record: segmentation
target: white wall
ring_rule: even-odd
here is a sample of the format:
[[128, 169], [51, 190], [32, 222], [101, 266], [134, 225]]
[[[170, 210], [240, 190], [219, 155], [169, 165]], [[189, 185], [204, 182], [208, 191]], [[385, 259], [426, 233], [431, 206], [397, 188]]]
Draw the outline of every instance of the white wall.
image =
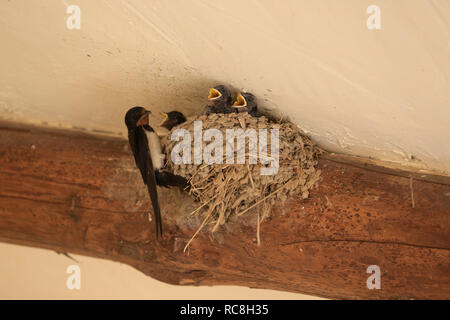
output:
[[[0, 243], [0, 253], [2, 258], [0, 264], [0, 299], [189, 299], [279, 299], [322, 299], [315, 297], [299, 294], [270, 290], [254, 289], [232, 286], [202, 287], [169, 285], [150, 278], [130, 266], [110, 261], [75, 255], [72, 255], [76, 262], [63, 255], [59, 255], [51, 251], [31, 248]], [[80, 280], [81, 286], [79, 290], [75, 289], [71, 290], [67, 288], [67, 280], [72, 275], [67, 273], [67, 267], [77, 265], [80, 269]]]
[[[450, 0], [284, 0], [280, 1], [234, 0], [221, 1], [193, 0], [180, 1], [114, 0], [56, 0], [40, 1], [17, 0], [0, 2], [0, 117], [10, 119], [109, 131], [115, 134], [124, 133], [123, 116], [127, 108], [134, 105], [144, 105], [156, 111], [176, 108], [191, 114], [198, 112], [205, 103], [207, 87], [217, 83], [231, 84], [240, 89], [245, 88], [256, 94], [262, 107], [287, 114], [313, 136], [322, 146], [334, 151], [367, 156], [450, 172]], [[75, 3], [81, 7], [81, 30], [66, 29], [66, 7]], [[381, 8], [381, 30], [368, 30], [366, 8], [374, 3]]]

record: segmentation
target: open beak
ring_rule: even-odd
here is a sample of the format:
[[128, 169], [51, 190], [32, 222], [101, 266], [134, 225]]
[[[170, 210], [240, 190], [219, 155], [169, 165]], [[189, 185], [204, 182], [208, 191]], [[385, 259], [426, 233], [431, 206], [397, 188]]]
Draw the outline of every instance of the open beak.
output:
[[238, 108], [245, 107], [247, 106], [247, 102], [245, 98], [239, 93], [237, 96], [235, 103], [233, 105], [234, 108]]
[[151, 111], [147, 110], [145, 110], [142, 114], [137, 123], [137, 127], [138, 126], [148, 125], [149, 123], [149, 114], [151, 114]]
[[219, 98], [223, 95], [216, 89], [212, 88], [209, 90], [209, 94], [208, 99], [210, 100], [214, 100]]

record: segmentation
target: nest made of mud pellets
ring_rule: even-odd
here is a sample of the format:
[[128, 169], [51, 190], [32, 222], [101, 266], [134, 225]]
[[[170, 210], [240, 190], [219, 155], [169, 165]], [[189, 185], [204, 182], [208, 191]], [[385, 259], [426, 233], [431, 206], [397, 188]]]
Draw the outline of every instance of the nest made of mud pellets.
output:
[[[235, 114], [215, 114], [198, 116], [173, 129], [162, 141], [168, 161], [165, 169], [186, 178], [190, 183], [190, 192], [200, 203], [199, 207], [191, 214], [199, 214], [205, 217], [198, 231], [208, 225], [213, 233], [231, 217], [253, 212], [258, 212], [258, 224], [270, 215], [272, 208], [277, 201], [283, 201], [291, 196], [300, 194], [304, 199], [308, 198], [310, 189], [319, 180], [320, 170], [316, 170], [320, 149], [316, 147], [308, 137], [304, 135], [298, 127], [290, 122], [281, 123], [270, 121], [265, 117], [253, 117], [246, 113]], [[191, 159], [194, 159], [194, 125], [195, 121], [201, 121], [203, 132], [209, 129], [217, 129], [223, 134], [223, 163], [205, 164], [175, 164], [171, 157], [173, 148], [181, 141], [171, 141], [173, 130], [184, 129], [190, 133], [191, 142]], [[271, 134], [272, 129], [278, 129], [279, 153], [279, 164], [278, 173], [271, 175], [261, 175], [261, 169], [270, 166], [258, 160], [256, 164], [250, 164], [250, 158], [258, 156], [259, 147], [252, 151], [247, 138], [245, 145], [245, 164], [238, 164], [234, 156], [234, 164], [227, 164], [226, 157], [226, 143], [234, 143], [235, 139], [227, 141], [227, 129], [241, 130], [254, 129], [258, 134], [267, 128], [267, 152], [270, 157], [272, 143]], [[211, 142], [200, 138], [203, 151]], [[258, 145], [262, 142], [259, 138]]]

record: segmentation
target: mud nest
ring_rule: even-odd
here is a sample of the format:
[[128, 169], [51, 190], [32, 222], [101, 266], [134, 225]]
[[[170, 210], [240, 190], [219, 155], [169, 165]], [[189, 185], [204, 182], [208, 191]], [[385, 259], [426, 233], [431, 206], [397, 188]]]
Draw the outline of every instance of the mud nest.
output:
[[[284, 201], [289, 197], [299, 195], [305, 199], [309, 197], [309, 191], [319, 179], [320, 173], [316, 168], [321, 151], [312, 142], [297, 126], [289, 122], [277, 122], [271, 121], [264, 117], [255, 118], [246, 113], [238, 114], [212, 114], [208, 116], [204, 115], [193, 118], [172, 130], [162, 141], [168, 159], [166, 169], [187, 179], [190, 184], [190, 193], [199, 202], [199, 206], [191, 215], [201, 215], [203, 222], [194, 236], [203, 228], [209, 228], [212, 232], [216, 231], [231, 218], [253, 213], [257, 215], [257, 239], [259, 245], [259, 226], [271, 213], [273, 206], [280, 201]], [[245, 164], [236, 164], [238, 148], [235, 144], [234, 164], [229, 164], [226, 160], [226, 145], [235, 140], [227, 140], [226, 129], [243, 130], [254, 129], [258, 134], [267, 130], [267, 154], [270, 160], [272, 143], [271, 130], [278, 129], [279, 141], [278, 161], [279, 167], [277, 173], [270, 175], [261, 175], [261, 169], [270, 167], [274, 163], [263, 164], [260, 159], [264, 158], [259, 151], [260, 138], [257, 148], [251, 149], [249, 139], [245, 139]], [[201, 120], [203, 132], [212, 128], [217, 129], [223, 134], [223, 164], [204, 164], [194, 164], [194, 121]], [[178, 129], [186, 129], [191, 135], [191, 156], [192, 164], [176, 164], [172, 161], [171, 152], [180, 141], [171, 141], [172, 132]], [[202, 141], [202, 151], [211, 142]], [[256, 158], [257, 164], [252, 164], [250, 158]]]

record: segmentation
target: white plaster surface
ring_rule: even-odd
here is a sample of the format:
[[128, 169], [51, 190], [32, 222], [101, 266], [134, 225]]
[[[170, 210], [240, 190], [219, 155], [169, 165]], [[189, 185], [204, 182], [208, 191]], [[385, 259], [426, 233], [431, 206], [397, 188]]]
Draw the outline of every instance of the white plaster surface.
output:
[[[316, 0], [237, 0], [217, 1], [213, 0], [159, 1], [135, 0], [51, 0], [43, 1], [14, 0], [0, 2], [0, 118], [57, 126], [96, 129], [124, 135], [123, 115], [133, 105], [142, 105], [156, 111], [179, 109], [190, 115], [202, 110], [209, 86], [221, 83], [248, 90], [257, 95], [261, 107], [274, 113], [287, 115], [310, 134], [321, 146], [332, 151], [392, 161], [450, 173], [450, 0]], [[368, 30], [366, 8], [373, 3], [381, 8], [381, 30]], [[73, 4], [81, 7], [81, 30], [68, 30], [66, 7]]]

